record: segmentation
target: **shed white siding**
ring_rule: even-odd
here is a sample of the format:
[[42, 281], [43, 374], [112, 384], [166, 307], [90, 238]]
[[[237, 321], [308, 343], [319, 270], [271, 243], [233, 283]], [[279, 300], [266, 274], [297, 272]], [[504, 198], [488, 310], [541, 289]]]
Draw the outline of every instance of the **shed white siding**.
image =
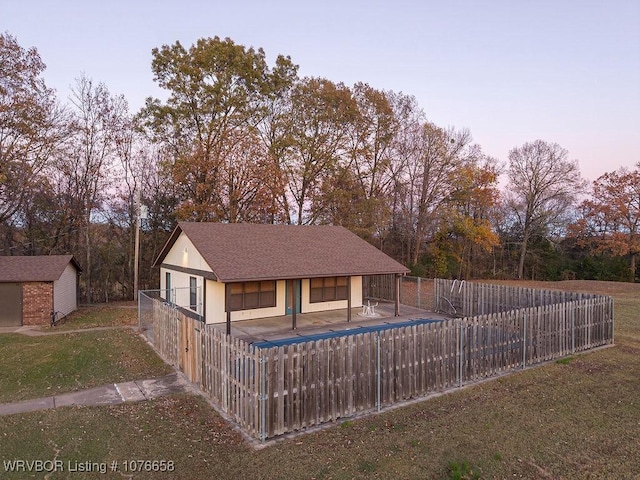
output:
[[77, 272], [75, 267], [70, 262], [66, 267], [59, 279], [53, 282], [53, 309], [58, 312], [58, 318], [62, 318], [77, 309]]

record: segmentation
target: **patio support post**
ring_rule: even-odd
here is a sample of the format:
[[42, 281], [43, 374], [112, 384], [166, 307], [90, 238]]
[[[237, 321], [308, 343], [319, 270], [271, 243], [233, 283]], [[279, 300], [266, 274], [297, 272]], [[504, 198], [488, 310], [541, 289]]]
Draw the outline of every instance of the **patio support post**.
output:
[[351, 297], [351, 276], [348, 276], [347, 279], [347, 322], [351, 322], [351, 310], [352, 306]]
[[296, 302], [297, 298], [298, 286], [297, 284], [298, 280], [291, 280], [292, 292], [292, 330], [297, 330], [297, 306]]
[[201, 319], [205, 324], [207, 323], [206, 316], [206, 309], [207, 305], [206, 298], [206, 284], [207, 280], [203, 277], [202, 296], [202, 314]]
[[400, 316], [400, 288], [401, 276], [398, 274], [396, 274], [395, 296], [395, 317]]
[[226, 322], [226, 334], [231, 336], [231, 319], [230, 302], [231, 290], [229, 284], [225, 284], [225, 300]]

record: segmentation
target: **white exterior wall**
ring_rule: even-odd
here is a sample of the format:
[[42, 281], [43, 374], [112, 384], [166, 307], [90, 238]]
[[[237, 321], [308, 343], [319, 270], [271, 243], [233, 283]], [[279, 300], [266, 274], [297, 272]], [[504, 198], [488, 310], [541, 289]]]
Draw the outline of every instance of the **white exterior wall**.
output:
[[[301, 313], [306, 313], [349, 308], [347, 300], [311, 303], [309, 300], [310, 298], [310, 279], [302, 279], [302, 304]], [[353, 308], [362, 306], [362, 276], [353, 276], [351, 279], [351, 307]]]
[[[206, 280], [206, 304], [207, 314], [206, 323], [226, 323], [226, 314], [224, 305], [225, 299], [225, 284], [210, 280]], [[231, 321], [235, 321], [282, 316], [286, 314], [286, 281], [280, 279], [276, 286], [276, 307], [237, 311], [231, 312]], [[347, 300], [316, 303], [309, 303], [310, 287], [310, 279], [302, 279], [302, 290], [301, 313], [306, 313], [347, 308]], [[351, 305], [353, 309], [362, 306], [362, 276], [351, 277]]]
[[[169, 269], [160, 268], [160, 295], [163, 299], [168, 300], [166, 297], [166, 272], [171, 273], [171, 289], [174, 296], [171, 300], [178, 306], [189, 309], [190, 305], [190, 277], [196, 277], [197, 285], [197, 313], [202, 315], [204, 278], [201, 276], [177, 271]], [[208, 265], [192, 243], [184, 233], [181, 233], [163, 261], [164, 264], [204, 271], [213, 272]]]
[[[231, 312], [231, 321], [235, 321], [271, 317], [285, 315], [286, 299], [286, 283], [284, 280], [276, 281], [276, 306], [267, 308], [244, 310]], [[226, 322], [225, 301], [225, 284], [210, 280], [206, 280], [207, 314], [206, 323], [221, 323]]]
[[206, 316], [205, 323], [217, 323], [226, 322], [225, 303], [225, 285], [222, 283], [206, 279]]
[[181, 233], [163, 261], [163, 264], [180, 266], [181, 267], [210, 272], [212, 272], [211, 268], [208, 265], [192, 243], [184, 233]]
[[168, 271], [171, 275], [171, 294], [173, 295], [172, 302], [178, 306], [186, 309], [190, 309], [190, 277], [196, 277], [197, 293], [197, 308], [196, 313], [202, 315], [203, 301], [203, 292], [204, 278], [201, 276], [172, 270], [161, 267], [160, 272], [160, 296], [166, 300], [166, 274]]
[[53, 309], [59, 313], [59, 319], [76, 310], [77, 308], [77, 272], [74, 266], [70, 262], [66, 267], [59, 279], [53, 282]]

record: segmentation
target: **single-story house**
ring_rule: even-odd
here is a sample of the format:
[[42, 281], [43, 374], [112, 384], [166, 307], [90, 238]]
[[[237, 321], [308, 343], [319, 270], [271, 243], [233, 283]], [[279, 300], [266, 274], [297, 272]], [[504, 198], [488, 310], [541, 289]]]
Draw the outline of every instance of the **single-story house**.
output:
[[52, 312], [56, 312], [58, 320], [77, 309], [77, 295], [78, 277], [82, 270], [78, 263], [72, 255], [52, 255], [48, 256], [0, 256], [0, 326], [42, 325], [50, 323]]
[[[153, 265], [160, 267], [160, 296], [166, 301], [179, 307], [207, 323], [227, 323], [227, 333], [233, 321], [288, 315], [292, 315], [292, 327], [296, 328], [296, 314], [346, 308], [349, 321], [352, 307], [362, 307], [362, 277], [366, 275], [396, 274], [399, 286], [399, 277], [409, 272], [407, 268], [345, 228], [337, 226], [308, 226], [257, 224], [238, 224], [179, 222]], [[399, 316], [399, 304], [397, 300], [395, 313]]]

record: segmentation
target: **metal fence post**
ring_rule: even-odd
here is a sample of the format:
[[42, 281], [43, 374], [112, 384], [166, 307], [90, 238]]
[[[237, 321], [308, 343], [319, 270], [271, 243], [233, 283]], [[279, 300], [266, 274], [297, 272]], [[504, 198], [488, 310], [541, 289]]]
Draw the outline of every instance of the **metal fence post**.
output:
[[267, 398], [266, 391], [266, 367], [267, 359], [260, 354], [261, 376], [261, 393], [259, 398], [261, 405], [261, 417], [260, 424], [261, 422], [260, 433], [260, 441], [263, 442], [267, 439], [266, 414], [266, 402]]
[[572, 331], [571, 329], [572, 337], [572, 354], [576, 353], [575, 352], [575, 324], [576, 312], [577, 302], [572, 302], [575, 306], [571, 309], [572, 315], [571, 314], [572, 320]]
[[463, 352], [462, 347], [462, 319], [459, 319], [458, 324], [459, 329], [458, 342], [458, 379], [459, 387], [462, 387], [462, 370], [463, 366], [462, 353]]
[[140, 333], [142, 330], [142, 314], [141, 316], [142, 310], [141, 305], [142, 301], [142, 297], [146, 295], [145, 294], [141, 292], [140, 292], [137, 299], [138, 301], [138, 329]]
[[611, 331], [611, 344], [615, 344], [615, 306], [613, 298], [609, 298], [608, 302], [609, 302], [610, 307]]
[[380, 411], [381, 409], [381, 369], [380, 346], [380, 336], [378, 331], [376, 335], [377, 359], [377, 396], [376, 400], [377, 404], [377, 410]]
[[527, 342], [527, 315], [528, 314], [524, 313], [523, 322], [523, 336], [522, 357], [522, 369], [525, 369], [526, 365], [526, 348]]

